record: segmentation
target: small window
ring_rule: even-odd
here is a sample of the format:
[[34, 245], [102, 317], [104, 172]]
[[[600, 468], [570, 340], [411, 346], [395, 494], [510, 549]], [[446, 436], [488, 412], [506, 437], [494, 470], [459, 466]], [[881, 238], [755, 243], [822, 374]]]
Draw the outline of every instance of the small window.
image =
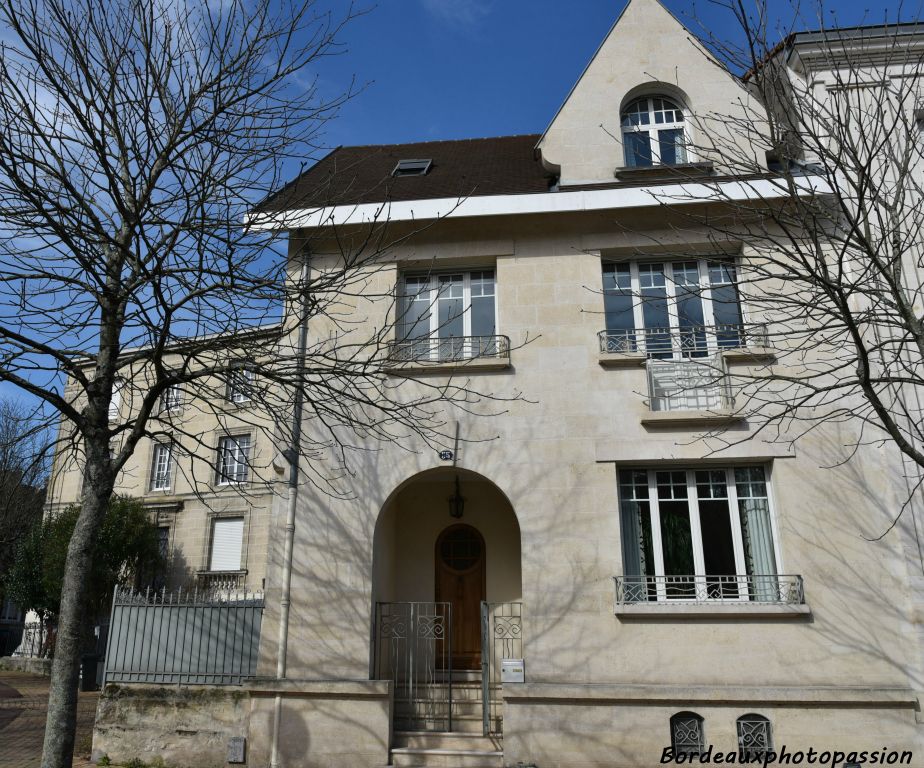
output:
[[122, 402], [122, 394], [125, 387], [125, 381], [118, 377], [114, 382], [112, 394], [108, 408], [108, 419], [112, 421], [116, 420], [119, 415]]
[[236, 435], [223, 437], [219, 440], [218, 455], [218, 465], [217, 480], [220, 485], [236, 484], [246, 482], [248, 478], [251, 447], [251, 435]]
[[682, 712], [674, 715], [670, 718], [671, 743], [675, 757], [679, 754], [694, 755], [702, 753], [705, 749], [704, 728], [703, 718], [694, 712]]
[[421, 176], [427, 174], [432, 164], [432, 160], [428, 159], [405, 159], [399, 161], [391, 174], [396, 177], [413, 176]]
[[251, 401], [253, 396], [254, 374], [253, 370], [241, 363], [235, 363], [230, 368], [228, 373], [227, 388], [227, 398], [231, 403], [241, 404]]
[[170, 385], [162, 394], [160, 400], [160, 413], [166, 413], [175, 412], [181, 407], [182, 401], [182, 392], [179, 385]]
[[241, 570], [243, 543], [244, 517], [239, 517], [233, 518], [216, 518], [212, 524], [212, 537], [209, 570], [214, 572], [231, 571], [237, 571]]
[[150, 487], [151, 491], [164, 490], [170, 490], [172, 481], [173, 463], [173, 445], [169, 443], [164, 443], [158, 442], [153, 445]]
[[769, 719], [757, 714], [748, 714], [738, 718], [737, 723], [737, 733], [739, 753], [746, 757], [748, 761], [762, 763], [766, 753], [772, 751], [772, 728]]
[[170, 531], [170, 526], [158, 526], [157, 531], [157, 541], [158, 553], [162, 560], [166, 561], [169, 555]]
[[674, 165], [687, 163], [685, 122], [683, 109], [671, 99], [649, 96], [634, 100], [623, 111], [621, 117], [622, 133], [625, 152], [625, 163], [627, 167], [646, 167], [656, 165]]

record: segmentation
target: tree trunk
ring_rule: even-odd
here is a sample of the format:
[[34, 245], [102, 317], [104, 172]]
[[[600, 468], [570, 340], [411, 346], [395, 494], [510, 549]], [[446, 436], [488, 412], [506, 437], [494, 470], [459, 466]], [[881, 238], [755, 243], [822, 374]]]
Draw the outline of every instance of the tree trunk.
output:
[[76, 727], [78, 683], [85, 635], [86, 587], [91, 571], [94, 545], [108, 506], [113, 487], [108, 455], [108, 443], [104, 440], [102, 446], [92, 446], [87, 440], [87, 461], [81, 510], [68, 546], [63, 584], [68, 585], [61, 596], [56, 645], [52, 665], [48, 707], [41, 768], [69, 768], [72, 764]]

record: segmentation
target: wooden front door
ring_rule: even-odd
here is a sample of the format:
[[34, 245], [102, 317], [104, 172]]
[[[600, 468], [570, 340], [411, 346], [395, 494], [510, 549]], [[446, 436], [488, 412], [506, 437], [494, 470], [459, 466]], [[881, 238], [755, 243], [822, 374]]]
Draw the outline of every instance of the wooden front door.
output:
[[451, 603], [451, 644], [453, 669], [481, 669], [481, 625], [480, 606], [485, 597], [485, 548], [483, 539], [479, 532], [471, 526], [460, 524], [446, 528], [438, 538], [436, 546], [436, 600]]

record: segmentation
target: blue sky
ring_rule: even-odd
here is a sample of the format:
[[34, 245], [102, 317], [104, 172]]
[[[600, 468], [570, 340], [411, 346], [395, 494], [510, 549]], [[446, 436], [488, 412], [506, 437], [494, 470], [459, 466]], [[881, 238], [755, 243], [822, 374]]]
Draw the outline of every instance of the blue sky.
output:
[[[625, 0], [379, 0], [378, 6], [352, 24], [342, 37], [349, 50], [323, 68], [323, 86], [329, 90], [345, 86], [352, 75], [368, 86], [327, 129], [327, 145], [385, 143], [541, 132], [624, 6]], [[834, 16], [828, 9], [835, 9], [839, 25], [878, 23], [896, 17], [896, 5], [844, 0], [825, 7], [829, 25]], [[667, 0], [666, 5], [681, 19], [700, 18], [721, 36], [735, 34], [729, 15], [707, 0], [697, 3], [686, 0]], [[784, 21], [794, 17], [788, 0], [769, 0], [772, 7]], [[804, 27], [818, 27], [814, 3], [803, 2]], [[901, 13], [904, 20], [917, 18], [921, 0], [912, 0]]]

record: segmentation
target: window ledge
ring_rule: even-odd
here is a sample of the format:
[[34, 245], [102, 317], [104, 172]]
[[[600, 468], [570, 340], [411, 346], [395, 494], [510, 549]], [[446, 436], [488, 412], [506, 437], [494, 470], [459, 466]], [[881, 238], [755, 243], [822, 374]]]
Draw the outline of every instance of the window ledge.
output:
[[601, 367], [606, 368], [640, 367], [645, 365], [647, 361], [647, 354], [639, 352], [627, 352], [605, 353], [599, 353], [599, 363]]
[[725, 602], [691, 603], [674, 603], [670, 601], [657, 602], [629, 603], [616, 605], [615, 615], [621, 619], [670, 618], [682, 619], [711, 618], [790, 618], [795, 619], [811, 616], [812, 612], [808, 604], [791, 604], [729, 601]]
[[743, 416], [729, 409], [719, 409], [710, 411], [690, 410], [658, 411], [649, 412], [646, 416], [642, 417], [641, 422], [645, 426], [684, 426], [711, 425], [715, 426], [731, 424], [745, 420]]
[[681, 179], [706, 177], [713, 173], [713, 164], [709, 162], [695, 162], [673, 165], [660, 165], [625, 167], [616, 168], [613, 176], [622, 181], [640, 181], [681, 178]]
[[426, 361], [422, 360], [402, 362], [388, 362], [384, 369], [385, 373], [390, 376], [409, 377], [425, 374], [435, 374], [464, 372], [468, 373], [497, 371], [510, 368], [511, 364], [509, 357], [493, 358], [484, 357], [453, 361]]
[[770, 362], [776, 360], [776, 352], [772, 348], [760, 346], [753, 347], [743, 347], [725, 350], [721, 353], [726, 362], [740, 362], [744, 363], [755, 362]]

